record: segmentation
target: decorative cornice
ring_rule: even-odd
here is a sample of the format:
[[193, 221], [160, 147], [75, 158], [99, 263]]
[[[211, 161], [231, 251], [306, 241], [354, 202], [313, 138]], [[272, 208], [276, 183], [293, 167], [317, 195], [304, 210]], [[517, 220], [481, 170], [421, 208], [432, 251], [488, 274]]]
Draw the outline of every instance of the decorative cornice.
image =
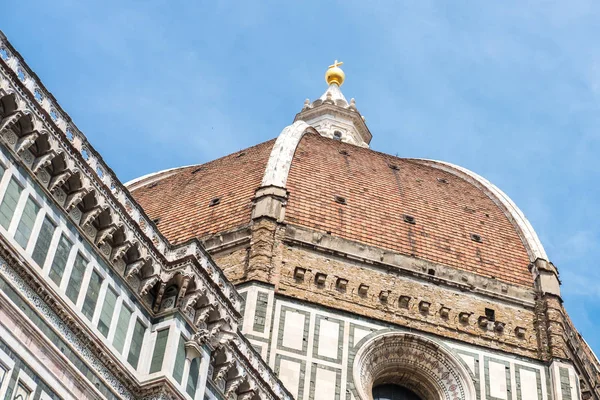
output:
[[[213, 301], [220, 305], [221, 313], [229, 319], [235, 329], [241, 317], [239, 311], [241, 297], [196, 239], [179, 246], [171, 246], [132, 198], [129, 193], [64, 112], [4, 37], [0, 34], [0, 97], [3, 104], [3, 114], [0, 123], [0, 138], [17, 159], [25, 165], [31, 174], [73, 221], [83, 234], [114, 269], [118, 271], [128, 270], [126, 278], [135, 293], [152, 309], [151, 299], [136, 290], [135, 281], [155, 277], [153, 286], [159, 284], [166, 285], [178, 274], [189, 276], [197, 287], [207, 287]], [[30, 150], [35, 143], [38, 148], [45, 148], [41, 155]], [[134, 253], [137, 259], [129, 259], [126, 255]], [[77, 189], [66, 188], [67, 184], [74, 184]], [[92, 204], [84, 209], [84, 202]]]
[[[288, 223], [285, 232], [284, 242], [312, 249], [320, 253], [333, 254], [341, 258], [356, 261], [388, 273], [397, 272], [427, 282], [444, 287], [472, 293], [485, 298], [521, 308], [531, 309], [535, 308], [535, 291], [531, 288], [504, 283], [497, 280], [429, 261], [423, 260], [356, 242]], [[432, 268], [435, 274], [431, 275]]]
[[[66, 214], [84, 237], [96, 248], [97, 252], [127, 283], [131, 291], [151, 314], [161, 313], [161, 300], [167, 286], [173, 284], [179, 289], [173, 306], [194, 326], [196, 339], [227, 347], [239, 357], [243, 372], [247, 376], [255, 376], [258, 384], [255, 394], [261, 399], [292, 399], [281, 383], [252, 347], [241, 338], [238, 328], [241, 318], [240, 310], [242, 298], [208, 254], [199, 241], [195, 239], [174, 247], [167, 241], [106, 164], [7, 40], [0, 31], [0, 140], [46, 193]], [[101, 361], [116, 371], [116, 375], [133, 388], [138, 382], [111, 359], [112, 355]], [[94, 336], [66, 311], [63, 316], [68, 320], [83, 342], [94, 343], [89, 338]], [[161, 389], [157, 393], [141, 392], [136, 394], [163, 399], [176, 397]], [[26, 263], [22, 260], [22, 274], [34, 278]], [[37, 292], [50, 293], [35, 278]], [[236, 393], [240, 382], [228, 387], [229, 394]], [[90, 349], [100, 354], [106, 354], [103, 349]], [[54, 295], [46, 295], [47, 299], [57, 301]], [[149, 294], [154, 288], [156, 297]], [[248, 391], [239, 394], [245, 398]]]

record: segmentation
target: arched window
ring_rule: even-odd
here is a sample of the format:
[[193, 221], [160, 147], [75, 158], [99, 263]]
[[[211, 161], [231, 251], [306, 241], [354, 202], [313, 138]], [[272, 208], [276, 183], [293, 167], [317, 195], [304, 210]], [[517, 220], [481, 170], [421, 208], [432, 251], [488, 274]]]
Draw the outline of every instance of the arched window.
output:
[[421, 400], [415, 393], [410, 390], [398, 385], [390, 384], [386, 384], [384, 385], [379, 385], [373, 388], [373, 400]]
[[334, 131], [333, 138], [335, 140], [341, 141], [342, 135], [343, 134], [339, 131]]
[[194, 398], [196, 392], [199, 376], [199, 358], [194, 358], [191, 363], [189, 370], [189, 374], [188, 377], [186, 390], [187, 394]]
[[[472, 376], [468, 368], [453, 351], [444, 345], [417, 334], [383, 330], [372, 334], [362, 344], [355, 357], [352, 370], [356, 394], [355, 398], [382, 400], [423, 400], [427, 399], [450, 400], [476, 400], [476, 391]], [[435, 362], [440, 368], [430, 368]]]

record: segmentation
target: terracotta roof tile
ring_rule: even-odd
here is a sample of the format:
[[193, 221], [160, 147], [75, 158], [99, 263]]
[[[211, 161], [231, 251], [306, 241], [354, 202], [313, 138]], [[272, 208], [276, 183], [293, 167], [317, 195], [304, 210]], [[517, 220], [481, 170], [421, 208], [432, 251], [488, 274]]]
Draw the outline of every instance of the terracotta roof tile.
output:
[[[152, 219], [161, 218], [157, 228], [173, 243], [183, 242], [195, 237], [199, 238], [216, 233], [227, 231], [250, 223], [252, 199], [261, 182], [274, 140], [266, 142], [205, 164], [182, 168], [175, 173], [157, 181], [157, 185], [145, 185], [131, 192], [134, 197]], [[209, 206], [210, 201], [217, 197], [221, 199], [218, 205]]]
[[[300, 142], [291, 167], [287, 185], [290, 195], [286, 211], [286, 221], [322, 231], [329, 231], [332, 235], [395, 251], [517, 284], [530, 286], [534, 283], [528, 268], [530, 258], [517, 232], [503, 212], [486, 194], [470, 183], [450, 173], [410, 160], [402, 159], [308, 133]], [[346, 205], [341, 205], [335, 201], [335, 195], [346, 197]], [[403, 214], [415, 217], [415, 224], [404, 222]], [[482, 239], [481, 244], [472, 240], [470, 234], [479, 234]], [[348, 152], [347, 156], [339, 153], [342, 148]], [[444, 184], [438, 178], [445, 179]]]
[[[529, 257], [518, 233], [502, 211], [486, 194], [470, 183], [455, 175], [412, 160], [403, 159], [307, 133], [301, 141], [293, 158], [287, 185], [290, 195], [286, 209], [286, 222], [308, 227], [340, 237], [491, 277], [510, 283], [530, 286], [534, 283], [528, 269]], [[193, 173], [199, 166], [184, 168], [158, 181], [156, 186], [148, 185], [133, 191], [134, 196], [151, 218], [160, 218], [159, 228], [168, 239], [176, 243], [234, 229], [250, 223], [252, 199], [261, 182], [274, 140], [261, 144], [203, 165], [200, 171]], [[415, 217], [415, 224], [404, 222], [404, 214]], [[216, 197], [221, 197], [218, 205], [209, 207], [209, 202]], [[335, 195], [346, 198], [345, 206], [336, 202]], [[482, 237], [481, 244], [472, 240], [471, 233]], [[347, 151], [348, 155], [339, 154], [342, 149]]]

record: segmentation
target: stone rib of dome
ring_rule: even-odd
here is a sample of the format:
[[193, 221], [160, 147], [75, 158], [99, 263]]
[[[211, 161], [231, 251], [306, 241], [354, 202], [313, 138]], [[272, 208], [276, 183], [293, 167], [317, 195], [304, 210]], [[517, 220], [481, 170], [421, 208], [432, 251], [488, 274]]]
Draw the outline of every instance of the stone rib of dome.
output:
[[[193, 238], [200, 238], [213, 234], [228, 231], [250, 223], [252, 200], [255, 192], [260, 185], [274, 141], [270, 140], [261, 144], [204, 164], [182, 168], [157, 179], [152, 175], [145, 181], [137, 181], [132, 194], [148, 215], [154, 220], [158, 219], [158, 229], [173, 243], [181, 243]], [[219, 199], [218, 204], [210, 205], [214, 199]]]

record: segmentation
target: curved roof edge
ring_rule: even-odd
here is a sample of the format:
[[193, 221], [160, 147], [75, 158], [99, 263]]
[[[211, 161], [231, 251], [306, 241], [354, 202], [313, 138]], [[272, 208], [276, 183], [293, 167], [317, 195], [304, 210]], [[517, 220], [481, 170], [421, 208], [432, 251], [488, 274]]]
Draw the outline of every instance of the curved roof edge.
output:
[[406, 159], [416, 161], [440, 169], [458, 176], [472, 183], [477, 184], [483, 187], [487, 195], [499, 206], [504, 210], [506, 215], [513, 224], [518, 230], [532, 262], [539, 258], [548, 260], [546, 252], [535, 231], [530, 223], [524, 214], [510, 198], [509, 196], [489, 181], [481, 176], [465, 168], [446, 162], [435, 160], [412, 158]]
[[175, 173], [175, 171], [186, 168], [194, 166], [200, 164], [193, 164], [184, 166], [161, 170], [156, 172], [150, 173], [137, 178], [135, 178], [123, 184], [130, 191], [134, 190], [163, 178], [170, 176]]

